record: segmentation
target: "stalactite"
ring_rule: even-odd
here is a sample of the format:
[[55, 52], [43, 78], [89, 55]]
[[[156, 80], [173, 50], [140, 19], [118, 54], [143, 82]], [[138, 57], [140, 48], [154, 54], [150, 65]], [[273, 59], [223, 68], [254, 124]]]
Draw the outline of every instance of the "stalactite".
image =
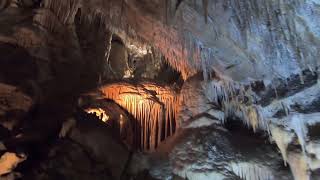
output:
[[302, 71], [300, 71], [299, 75], [300, 83], [302, 84], [306, 83], [304, 81], [304, 76]]
[[[311, 114], [302, 116], [301, 114], [290, 114], [290, 116], [285, 118], [280, 121], [279, 119], [271, 119], [267, 121], [263, 118], [262, 112], [258, 108], [257, 106], [251, 107], [247, 107], [243, 105], [231, 101], [228, 105], [227, 102], [225, 106], [225, 111], [232, 114], [225, 114], [228, 115], [234, 115], [240, 118], [246, 124], [250, 126], [255, 130], [258, 126], [262, 130], [268, 131], [272, 138], [276, 143], [282, 155], [285, 164], [287, 163], [289, 164], [295, 178], [296, 179], [304, 179], [308, 180], [309, 176], [308, 172], [311, 167], [315, 169], [319, 168], [320, 164], [316, 158], [310, 160], [310, 153], [318, 151], [313, 150], [309, 153], [307, 149], [308, 145], [312, 144], [308, 139], [308, 130], [307, 126], [311, 126], [315, 124], [319, 123], [319, 113]], [[299, 150], [292, 155], [292, 151], [288, 152], [287, 149], [288, 145], [294, 142], [296, 136], [301, 147], [301, 151]], [[250, 112], [251, 110], [248, 111], [248, 108], [257, 108], [255, 111]], [[279, 126], [284, 126], [280, 129]]]
[[299, 153], [294, 152], [290, 152], [288, 155], [288, 162], [290, 166], [290, 168], [293, 174], [295, 180], [310, 180], [310, 176], [308, 168], [308, 164], [306, 159], [305, 156]]
[[306, 155], [306, 149], [307, 131], [308, 131], [306, 126], [306, 122], [305, 122], [303, 117], [299, 115], [295, 115], [291, 117], [290, 126], [291, 127], [292, 127], [298, 138], [299, 144], [301, 145], [302, 151], [305, 157]]
[[47, 9], [40, 9], [36, 11], [37, 13], [33, 18], [34, 23], [41, 26], [43, 28], [51, 32], [58, 33], [56, 32], [61, 32], [62, 28], [63, 30], [63, 25], [55, 15], [54, 13]]
[[264, 118], [261, 111], [262, 111], [260, 106], [254, 105], [248, 106], [239, 102], [240, 101], [233, 100], [228, 102], [223, 102], [223, 108], [226, 116], [225, 119], [229, 117], [238, 117], [247, 127], [251, 127], [255, 133], [258, 129], [269, 132], [270, 131], [268, 123]]
[[202, 0], [203, 4], [204, 14], [205, 22], [207, 25], [208, 21], [208, 0]]
[[202, 88], [206, 89], [205, 93], [211, 103], [212, 102], [218, 104], [223, 101], [229, 101], [232, 89], [231, 87], [230, 89], [226, 88], [226, 86], [225, 81], [212, 81], [208, 83]]
[[247, 109], [246, 113], [246, 117], [248, 126], [251, 126], [252, 127], [254, 132], [256, 132], [257, 128], [258, 128], [259, 120], [259, 116], [257, 110], [254, 106], [249, 106]]
[[34, 16], [33, 21], [47, 30], [53, 32], [62, 32], [60, 31], [66, 28], [62, 26], [74, 24], [73, 23], [77, 12], [80, 6], [80, 0], [44, 0], [42, 3], [42, 8], [41, 8], [36, 11], [36, 15]]
[[281, 102], [282, 107], [287, 117], [289, 115], [290, 107], [291, 106], [286, 105], [285, 102]]
[[251, 93], [247, 92], [249, 90], [245, 90], [244, 86], [238, 83], [236, 83], [223, 77], [220, 77], [220, 80], [212, 80], [205, 84], [203, 88], [206, 96], [210, 102], [216, 105], [221, 107], [225, 114], [224, 120], [222, 122], [224, 124], [229, 117], [238, 117], [246, 126], [251, 127], [255, 132], [259, 129], [269, 131], [268, 122], [265, 121], [261, 112], [262, 111], [260, 107], [256, 105], [247, 105], [242, 102], [245, 97], [248, 99], [253, 99]]
[[[121, 15], [120, 13], [122, 7], [118, 7], [119, 5], [109, 10], [107, 15], [103, 14], [102, 16], [108, 29], [119, 36], [123, 40], [126, 45], [138, 44], [142, 45], [153, 44], [153, 47], [163, 55], [167, 61], [169, 65], [179, 72], [180, 72], [183, 79], [185, 80], [195, 74], [201, 69], [201, 67], [198, 62], [200, 56], [199, 45], [195, 37], [190, 38], [190, 42], [191, 46], [183, 51], [181, 51], [182, 47], [184, 46], [182, 42], [182, 38], [177, 31], [169, 26], [157, 21], [152, 20], [143, 16], [137, 12], [137, 21], [141, 21], [147, 23], [146, 26], [150, 26], [155, 33], [148, 35], [144, 35], [137, 33], [135, 27], [132, 27], [132, 24], [119, 24], [117, 17], [122, 16], [125, 22], [128, 18], [125, 14]], [[100, 14], [103, 12], [88, 11], [90, 12], [84, 12], [85, 16], [92, 16], [95, 14]], [[172, 1], [168, 0], [167, 8], [166, 12], [170, 10]], [[163, 33], [167, 34], [167, 36], [162, 36]], [[147, 39], [144, 37], [150, 37]]]
[[[221, 123], [224, 124], [228, 117], [238, 117], [244, 124], [253, 129], [253, 131], [261, 130], [267, 132], [272, 140], [274, 140], [282, 155], [285, 164], [288, 163], [295, 179], [304, 179], [306, 180], [310, 179], [309, 171], [320, 168], [319, 154], [319, 150], [314, 143], [310, 141], [308, 133], [309, 127], [319, 123], [319, 113], [309, 114], [289, 113], [290, 109], [290, 105], [294, 103], [288, 100], [284, 100], [278, 104], [275, 112], [268, 115], [268, 109], [263, 109], [260, 105], [255, 105], [251, 102], [243, 102], [244, 96], [250, 96], [250, 88], [246, 89], [244, 86], [235, 84], [224, 79], [212, 80], [206, 83], [203, 89], [210, 103], [214, 103], [219, 108], [219, 104], [224, 112], [225, 117], [221, 119]], [[235, 173], [240, 175], [241, 178], [248, 179], [256, 177], [252, 179], [259, 179], [264, 178], [255, 176], [255, 172], [251, 172], [247, 167], [241, 167], [235, 164], [232, 168]], [[275, 118], [271, 118], [273, 114], [283, 108], [287, 116], [281, 119]], [[293, 151], [288, 151], [288, 146], [291, 144], [296, 144], [296, 138], [302, 149], [296, 149]], [[312, 94], [317, 94], [312, 88]], [[305, 95], [309, 93], [304, 93]]]
[[[318, 156], [316, 155], [319, 150], [311, 149], [313, 150], [307, 149], [315, 144], [310, 139], [308, 130], [314, 125], [319, 123], [319, 113], [309, 114], [301, 114], [293, 112], [282, 118], [270, 118], [267, 122], [264, 120], [259, 120], [267, 123], [270, 134], [272, 138], [276, 143], [283, 157], [284, 162], [289, 164], [295, 178], [296, 179], [309, 179], [309, 175], [308, 173], [310, 169], [312, 170], [316, 169], [320, 167], [319, 160]], [[294, 101], [290, 100], [283, 100], [283, 102], [275, 102], [278, 104], [276, 110], [273, 114], [283, 108], [288, 109], [284, 111], [289, 111], [290, 104], [294, 104]], [[299, 142], [301, 149], [296, 149], [288, 151], [287, 148], [289, 144], [295, 144]], [[301, 93], [304, 95], [297, 97], [301, 97], [308, 96], [307, 93]], [[261, 114], [263, 115], [263, 111], [258, 113]], [[319, 94], [316, 91], [315, 94]], [[268, 116], [273, 116], [269, 114]]]
[[272, 87], [274, 90], [275, 96], [276, 94], [276, 99], [278, 99], [278, 92], [276, 88], [277, 87]]
[[178, 112], [179, 100], [177, 93], [168, 87], [163, 87], [150, 83], [146, 83], [139, 85], [134, 86], [130, 84], [124, 83], [118, 83], [104, 86], [100, 88], [101, 92], [104, 94], [105, 98], [112, 99], [121, 106], [125, 108], [130, 113], [134, 116], [137, 121], [138, 128], [134, 129], [136, 137], [137, 135], [139, 140], [137, 142], [141, 148], [148, 149], [153, 149], [165, 138], [173, 134], [175, 130], [174, 126], [176, 118]]
[[273, 140], [275, 140], [276, 143], [278, 147], [279, 148], [283, 158], [284, 164], [286, 165], [288, 160], [287, 157], [287, 148], [289, 144], [290, 143], [292, 142], [294, 135], [295, 134], [285, 131], [283, 131], [282, 128], [279, 127], [275, 125], [271, 125], [270, 128], [271, 135]]
[[58, 18], [62, 23], [66, 25], [69, 24], [73, 23], [74, 19], [75, 16], [80, 6], [80, 1], [78, 0], [44, 0], [43, 4], [45, 9], [46, 8], [47, 8], [51, 10]]
[[[109, 31], [107, 34], [106, 40], [107, 38], [106, 45], [106, 49], [104, 57], [105, 55], [105, 62], [106, 60], [105, 67], [106, 65], [105, 69], [109, 69], [113, 72], [111, 67], [110, 66], [109, 59], [111, 50], [112, 44], [111, 44], [113, 36], [113, 33]], [[104, 73], [107, 73], [107, 71], [104, 71]], [[103, 76], [106, 76], [106, 74], [103, 74]]]
[[309, 63], [307, 66], [309, 70], [312, 74], [314, 77], [316, 74], [316, 73], [314, 69], [314, 68], [311, 67]]
[[250, 163], [240, 162], [242, 163], [231, 163], [230, 166], [230, 170], [232, 171], [242, 179], [249, 180], [269, 180], [274, 179], [274, 177], [272, 173], [268, 168], [269, 167], [265, 167]]

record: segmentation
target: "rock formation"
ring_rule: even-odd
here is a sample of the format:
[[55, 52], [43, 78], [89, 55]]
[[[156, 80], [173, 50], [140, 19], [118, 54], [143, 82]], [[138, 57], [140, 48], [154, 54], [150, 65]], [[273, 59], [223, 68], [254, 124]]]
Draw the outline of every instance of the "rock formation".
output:
[[237, 179], [256, 180], [260, 179], [309, 180], [320, 178], [320, 87], [319, 83], [320, 11], [320, 0], [314, 0], [136, 0], [0, 0], [0, 179], [178, 179]]

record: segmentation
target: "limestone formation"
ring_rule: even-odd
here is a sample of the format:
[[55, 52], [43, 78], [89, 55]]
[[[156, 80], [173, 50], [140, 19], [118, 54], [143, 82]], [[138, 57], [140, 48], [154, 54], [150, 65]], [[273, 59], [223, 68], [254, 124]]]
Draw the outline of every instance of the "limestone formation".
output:
[[319, 83], [320, 9], [320, 0], [115, 0], [0, 0], [0, 157], [0, 179], [117, 179], [188, 179], [192, 180], [213, 179], [235, 179], [258, 180], [282, 179], [311, 180], [320, 178], [320, 87]]

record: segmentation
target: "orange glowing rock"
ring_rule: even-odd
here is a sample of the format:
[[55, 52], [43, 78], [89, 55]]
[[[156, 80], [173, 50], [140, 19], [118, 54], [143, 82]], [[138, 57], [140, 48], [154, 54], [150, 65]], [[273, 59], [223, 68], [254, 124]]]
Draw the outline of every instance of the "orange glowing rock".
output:
[[109, 119], [110, 118], [103, 109], [99, 108], [90, 108], [85, 110], [87, 113], [94, 114], [100, 118], [103, 122], [107, 122]]
[[12, 171], [17, 165], [25, 160], [26, 160], [26, 156], [19, 157], [18, 155], [14, 153], [7, 152], [1, 156], [0, 161], [0, 176], [1, 176], [8, 173], [12, 172]]
[[178, 113], [179, 101], [179, 96], [174, 90], [169, 87], [164, 87], [151, 83], [143, 83], [138, 85], [134, 85], [127, 83], [115, 83], [117, 84], [112, 84], [101, 87], [100, 90], [105, 98], [114, 100], [118, 104], [127, 110], [131, 114], [133, 115], [138, 122], [137, 127], [134, 127], [136, 133], [140, 133], [140, 140], [141, 148], [146, 149], [150, 148], [151, 149], [155, 148], [163, 139], [173, 134], [178, 125], [176, 118]]

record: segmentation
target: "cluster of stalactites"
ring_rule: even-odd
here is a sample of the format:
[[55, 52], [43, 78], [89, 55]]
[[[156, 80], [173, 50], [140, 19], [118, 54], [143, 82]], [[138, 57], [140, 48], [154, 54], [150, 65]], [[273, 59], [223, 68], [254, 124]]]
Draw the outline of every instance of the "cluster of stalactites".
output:
[[37, 9], [37, 13], [34, 17], [34, 22], [44, 28], [52, 32], [57, 32], [62, 31], [60, 30], [65, 28], [62, 26], [68, 25], [72, 25], [74, 22], [75, 17], [81, 4], [80, 0], [43, 0], [42, 4], [40, 9]]
[[[310, 126], [314, 126], [320, 123], [319, 117], [320, 113], [315, 113], [311, 114], [291, 114], [283, 119], [282, 122], [277, 119], [272, 119], [270, 125], [270, 134], [280, 150], [285, 164], [288, 163], [295, 178], [295, 179], [310, 180], [310, 171], [315, 170], [320, 168], [320, 147], [318, 141], [310, 141], [309, 133], [308, 130]], [[288, 151], [288, 146], [291, 144], [296, 144], [300, 144], [301, 150], [292, 151]]]
[[64, 25], [71, 24], [74, 22], [74, 19], [77, 12], [80, 6], [80, 0], [44, 0], [43, 3], [43, 7], [46, 8], [50, 9]]
[[[115, 34], [121, 38], [126, 46], [133, 45], [137, 47], [150, 47], [161, 54], [171, 67], [180, 72], [183, 79], [185, 80], [194, 75], [199, 71], [203, 71], [206, 76], [212, 72], [212, 63], [213, 54], [211, 49], [204, 46], [191, 32], [180, 32], [168, 25], [166, 25], [159, 21], [150, 17], [145, 17], [137, 12], [135, 13], [137, 22], [144, 22], [146, 27], [152, 28], [150, 29], [141, 27], [139, 33], [136, 29], [129, 19], [122, 10], [122, 9], [116, 5], [107, 12], [101, 10], [85, 12], [81, 14], [81, 19], [85, 18], [92, 21], [95, 19], [101, 19], [103, 25], [113, 34]], [[207, 9], [208, 3], [204, 0], [205, 9]], [[107, 47], [106, 52], [109, 51]]]
[[233, 172], [242, 179], [249, 180], [270, 180], [275, 179], [275, 178], [270, 170], [266, 167], [252, 163], [241, 162], [239, 163], [232, 162], [231, 164], [230, 162], [230, 170]]
[[[212, 80], [205, 84], [203, 88], [205, 94], [208, 99], [208, 101], [214, 104], [219, 107], [224, 111], [225, 117], [222, 123], [225, 123], [228, 118], [232, 117], [236, 117], [242, 121], [246, 125], [256, 131], [259, 129], [266, 130], [268, 131], [268, 124], [263, 118], [261, 114], [261, 107], [250, 102], [253, 98], [250, 89], [245, 90], [244, 85], [239, 84], [227, 79], [222, 79], [220, 80]], [[243, 101], [244, 99], [250, 99], [245, 104]]]
[[143, 149], [153, 149], [157, 147], [162, 140], [169, 136], [173, 134], [177, 128], [176, 117], [178, 110], [178, 96], [174, 91], [167, 87], [161, 87], [154, 84], [148, 83], [144, 83], [140, 85], [133, 85], [125, 83], [116, 83], [118, 84], [113, 84], [102, 87], [100, 89], [103, 94], [105, 98], [111, 99], [127, 110], [128, 112], [134, 116], [137, 122], [133, 123], [134, 125], [133, 129], [135, 136], [135, 142]]
[[261, 107], [256, 105], [250, 105], [248, 106], [238, 102], [239, 101], [231, 101], [229, 102], [224, 102], [224, 108], [225, 116], [228, 117], [236, 117], [240, 119], [246, 126], [252, 128], [255, 133], [258, 130], [269, 131], [269, 127], [268, 123], [261, 114]]
[[113, 34], [115, 34], [121, 38], [126, 46], [134, 45], [138, 47], [152, 47], [155, 51], [160, 52], [171, 67], [180, 72], [183, 79], [185, 80], [202, 70], [203, 60], [207, 65], [211, 57], [206, 57], [205, 59], [200, 56], [208, 53], [201, 50], [205, 49], [201, 43], [190, 33], [179, 32], [175, 29], [155, 19], [141, 15], [140, 12], [136, 12], [136, 21], [145, 23], [144, 27], [148, 27], [152, 29], [148, 29], [140, 28], [140, 31], [137, 31], [134, 25], [130, 24], [131, 21], [125, 16], [125, 12], [121, 12], [121, 8], [116, 5], [111, 9], [107, 13], [101, 10], [97, 11], [83, 13], [81, 18], [95, 19], [97, 17], [104, 21], [105, 27]]
[[[285, 164], [289, 164], [295, 179], [301, 179], [306, 180], [310, 179], [310, 171], [320, 168], [320, 146], [316, 143], [309, 141], [308, 132], [308, 127], [320, 123], [319, 113], [309, 114], [288, 114], [289, 107], [282, 102], [281, 105], [287, 116], [281, 119], [275, 118], [268, 118], [270, 114], [266, 113], [267, 109], [265, 109], [260, 106], [250, 102], [250, 98], [254, 98], [250, 92], [250, 87], [245, 90], [244, 86], [230, 82], [226, 80], [213, 80], [208, 82], [204, 88], [204, 92], [209, 101], [222, 109], [225, 117], [222, 121], [222, 124], [225, 123], [228, 117], [236, 117], [249, 127], [253, 129], [253, 131], [261, 130], [269, 133], [271, 140], [275, 141], [282, 155]], [[301, 152], [297, 151], [288, 151], [288, 145], [298, 143], [301, 147]], [[243, 172], [247, 170], [239, 166], [234, 166], [235, 170], [244, 176], [251, 175], [251, 172]], [[244, 96], [246, 96], [249, 102], [242, 102]], [[247, 179], [249, 177], [242, 177]]]

